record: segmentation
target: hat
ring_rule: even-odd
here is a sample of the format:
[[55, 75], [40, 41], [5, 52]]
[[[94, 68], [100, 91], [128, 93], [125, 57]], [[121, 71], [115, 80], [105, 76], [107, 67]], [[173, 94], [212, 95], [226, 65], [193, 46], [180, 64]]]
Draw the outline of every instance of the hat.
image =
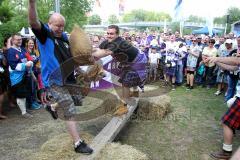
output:
[[227, 44], [232, 44], [232, 40], [230, 39], [228, 39], [224, 42]]
[[151, 49], [157, 49], [157, 46], [151, 46]]

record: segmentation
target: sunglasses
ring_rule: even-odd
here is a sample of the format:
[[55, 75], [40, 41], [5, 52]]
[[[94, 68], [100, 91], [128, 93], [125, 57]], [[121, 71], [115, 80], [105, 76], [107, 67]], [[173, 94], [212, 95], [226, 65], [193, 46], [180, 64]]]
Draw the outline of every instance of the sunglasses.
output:
[[216, 42], [209, 42], [209, 44], [214, 44]]

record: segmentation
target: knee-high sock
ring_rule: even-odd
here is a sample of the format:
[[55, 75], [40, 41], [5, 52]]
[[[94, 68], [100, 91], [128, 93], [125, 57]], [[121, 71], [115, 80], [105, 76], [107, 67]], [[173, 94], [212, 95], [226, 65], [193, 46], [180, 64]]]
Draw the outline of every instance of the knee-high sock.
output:
[[26, 114], [26, 98], [17, 98], [17, 103], [22, 113], [23, 114], [21, 115]]

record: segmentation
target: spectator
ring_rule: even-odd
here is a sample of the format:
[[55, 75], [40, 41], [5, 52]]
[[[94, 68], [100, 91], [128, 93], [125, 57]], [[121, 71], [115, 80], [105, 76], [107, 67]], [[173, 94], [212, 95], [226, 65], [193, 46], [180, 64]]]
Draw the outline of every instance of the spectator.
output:
[[39, 73], [39, 70], [36, 65], [37, 62], [38, 64], [39, 58], [35, 52], [35, 44], [33, 39], [27, 39], [26, 42], [26, 49], [27, 51], [26, 56], [28, 61], [32, 61], [34, 65], [33, 66], [33, 71], [28, 78], [30, 79], [27, 81], [31, 82], [29, 83], [31, 91], [30, 90], [31, 94], [27, 98], [27, 103], [31, 109], [36, 110], [41, 108], [41, 106], [37, 101], [37, 94], [38, 86], [37, 88], [38, 82], [37, 78]]
[[[223, 89], [227, 87], [227, 76], [228, 76], [226, 71], [225, 71], [220, 68], [218, 68], [217, 74], [217, 78], [216, 82], [218, 83], [218, 89], [215, 93], [215, 95], [220, 95]], [[225, 47], [220, 47], [218, 51], [218, 56], [221, 57], [225, 57], [229, 56], [229, 54], [232, 50], [233, 49], [232, 46], [233, 44], [231, 39], [227, 39], [225, 43]]]
[[[149, 82], [152, 77], [153, 77], [153, 80], [156, 81], [157, 75], [157, 71], [159, 63], [160, 58], [160, 54], [158, 52], [157, 54], [157, 49], [156, 47], [152, 47], [149, 54], [149, 62], [150, 66], [149, 77]], [[153, 72], [153, 76], [152, 75]]]
[[[228, 86], [227, 91], [225, 97], [225, 101], [227, 101], [233, 97], [235, 93], [236, 90], [236, 86], [238, 81], [239, 74], [239, 70], [235, 70], [237, 71], [230, 71], [229, 70], [227, 79], [228, 83]], [[239, 47], [238, 49], [236, 49], [232, 50], [229, 54], [229, 56], [234, 57], [237, 59], [237, 57], [236, 57], [238, 53], [240, 48], [240, 37], [237, 38], [237, 43]]]
[[23, 48], [21, 48], [22, 43], [22, 39], [21, 35], [15, 33], [12, 37], [12, 41], [13, 45], [12, 47], [8, 49], [8, 52], [7, 59], [10, 67], [9, 68], [11, 84], [12, 89], [13, 93], [17, 99], [17, 103], [20, 109], [22, 114], [24, 118], [29, 118], [34, 117], [26, 111], [26, 98], [30, 93], [30, 91], [28, 87], [28, 83], [26, 77], [33, 65], [33, 62], [29, 61], [27, 61], [26, 56], [26, 50]]
[[187, 85], [187, 90], [192, 89], [193, 89], [194, 78], [194, 74], [196, 70], [197, 62], [200, 52], [201, 49], [200, 48], [197, 44], [197, 42], [196, 38], [193, 38], [192, 41], [192, 45], [191, 45], [189, 50], [188, 51], [189, 55], [188, 53], [187, 62], [187, 82], [186, 87]]
[[181, 43], [180, 42], [179, 47], [177, 51], [178, 60], [177, 63], [176, 78], [176, 83], [179, 87], [182, 84], [183, 80], [183, 58], [184, 60], [186, 53], [187, 55], [187, 48], [185, 44]]
[[3, 114], [3, 107], [4, 93], [6, 92], [7, 88], [7, 80], [6, 78], [8, 77], [5, 77], [5, 73], [7, 68], [6, 67], [7, 64], [6, 59], [1, 49], [0, 52], [0, 119], [5, 119], [8, 117], [4, 115]]
[[[205, 73], [204, 86], [207, 85], [207, 89], [208, 89], [213, 85], [215, 84], [214, 79], [213, 70], [214, 72], [215, 64], [213, 63], [209, 63], [205, 61], [207, 57], [216, 57], [217, 55], [217, 49], [214, 47], [215, 41], [214, 39], [210, 39], [209, 42], [209, 46], [205, 47], [203, 51], [202, 56], [203, 61], [202, 61], [205, 65], [206, 70]], [[206, 41], [208, 40], [206, 39], [205, 39]]]

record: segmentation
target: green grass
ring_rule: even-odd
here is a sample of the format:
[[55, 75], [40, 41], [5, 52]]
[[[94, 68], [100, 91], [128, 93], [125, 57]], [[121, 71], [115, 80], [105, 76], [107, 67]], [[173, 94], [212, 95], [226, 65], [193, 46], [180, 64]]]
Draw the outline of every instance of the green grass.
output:
[[[152, 121], [131, 121], [121, 134], [119, 140], [123, 143], [131, 145], [146, 153], [154, 160], [193, 160], [210, 159], [209, 153], [213, 151], [219, 150], [222, 145], [222, 130], [220, 120], [227, 108], [223, 100], [223, 96], [215, 96], [214, 93], [217, 89], [206, 90], [206, 88], [197, 87], [190, 91], [186, 91], [186, 87], [178, 87], [176, 91], [172, 91], [168, 94], [171, 98], [171, 108], [172, 112], [167, 115], [162, 121], [158, 120]], [[240, 143], [239, 133], [234, 139], [234, 148], [238, 147]]]

